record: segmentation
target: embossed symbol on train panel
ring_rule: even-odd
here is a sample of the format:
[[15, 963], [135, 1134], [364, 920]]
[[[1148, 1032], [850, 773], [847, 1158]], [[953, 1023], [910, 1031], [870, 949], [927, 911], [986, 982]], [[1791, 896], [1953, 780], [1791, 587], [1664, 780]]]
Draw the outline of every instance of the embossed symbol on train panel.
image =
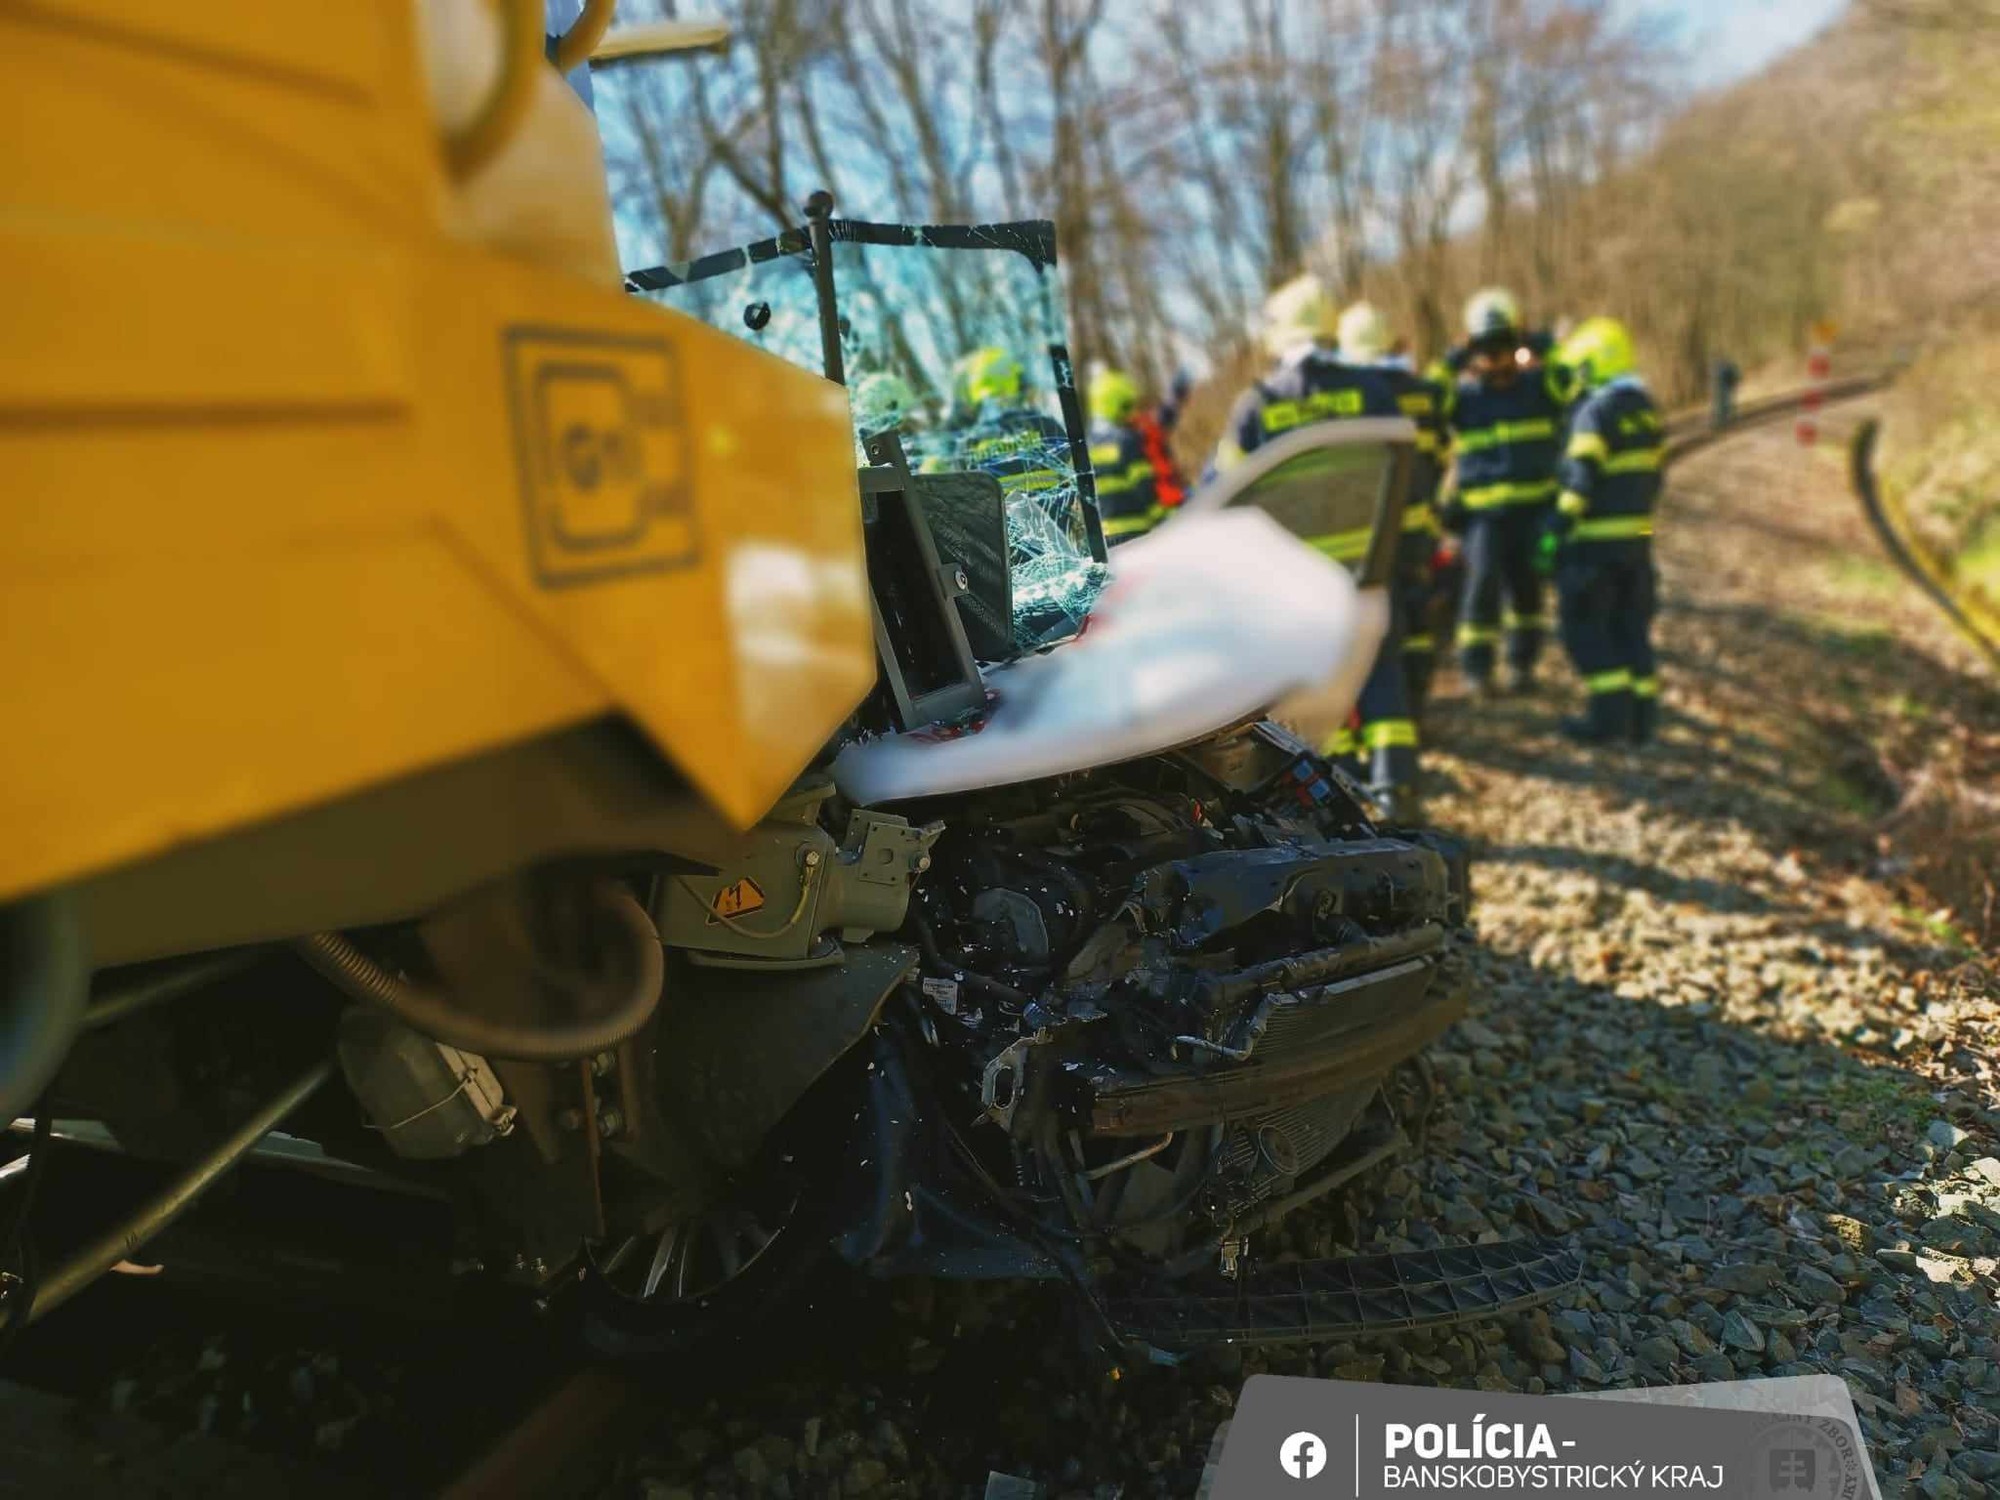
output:
[[545, 587], [568, 586], [689, 565], [699, 557], [699, 541], [689, 488], [691, 455], [674, 350], [663, 340], [520, 327], [505, 334], [529, 550], [537, 579]]

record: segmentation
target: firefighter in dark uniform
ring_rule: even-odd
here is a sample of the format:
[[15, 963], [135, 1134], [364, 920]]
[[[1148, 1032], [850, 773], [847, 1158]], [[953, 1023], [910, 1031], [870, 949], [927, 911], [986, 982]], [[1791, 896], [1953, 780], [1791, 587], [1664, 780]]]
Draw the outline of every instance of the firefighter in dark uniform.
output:
[[1395, 585], [1405, 675], [1413, 717], [1420, 719], [1434, 671], [1435, 644], [1429, 625], [1432, 562], [1441, 532], [1435, 505], [1443, 474], [1445, 394], [1433, 380], [1417, 374], [1393, 352], [1387, 321], [1373, 305], [1360, 301], [1342, 312], [1338, 332], [1338, 351], [1343, 362], [1377, 370], [1392, 390], [1400, 412], [1417, 425], [1416, 464], [1406, 501]]
[[1617, 320], [1600, 317], [1587, 320], [1564, 343], [1561, 358], [1585, 390], [1572, 413], [1562, 469], [1562, 491], [1548, 525], [1559, 541], [1556, 571], [1562, 638], [1588, 693], [1586, 715], [1562, 725], [1568, 736], [1583, 743], [1647, 742], [1656, 728], [1659, 686], [1651, 633], [1657, 591], [1651, 541], [1661, 481], [1664, 435], [1660, 411], [1635, 373], [1630, 333]]
[[990, 345], [965, 356], [954, 368], [954, 405], [937, 431], [927, 437], [921, 471], [964, 469], [993, 474], [1011, 503], [1017, 497], [1033, 497], [1061, 531], [1073, 529], [1077, 487], [1065, 425], [1033, 404], [1020, 363], [1007, 349]]
[[[1300, 277], [1274, 292], [1264, 308], [1264, 343], [1277, 364], [1237, 400], [1216, 455], [1215, 468], [1223, 472], [1260, 446], [1299, 428], [1321, 422], [1401, 415], [1395, 392], [1381, 370], [1345, 363], [1336, 353], [1339, 325], [1336, 305], [1315, 276]], [[1360, 697], [1356, 728], [1336, 733], [1321, 750], [1332, 759], [1353, 755], [1364, 763], [1371, 786], [1390, 821], [1417, 821], [1418, 735], [1404, 671], [1401, 622], [1392, 599], [1390, 623]], [[1364, 554], [1366, 532], [1302, 538], [1339, 562], [1352, 565]]]
[[1164, 448], [1164, 435], [1157, 425], [1149, 426], [1136, 383], [1121, 370], [1100, 370], [1089, 384], [1088, 401], [1092, 422], [1089, 434], [1091, 464], [1094, 473], [1102, 527], [1108, 546], [1146, 533], [1183, 500], [1184, 493]]
[[1445, 524], [1463, 536], [1464, 573], [1456, 640], [1462, 670], [1477, 693], [1493, 690], [1497, 649], [1504, 643], [1508, 687], [1523, 691], [1531, 684], [1546, 628], [1537, 556], [1547, 517], [1556, 498], [1568, 380], [1557, 362], [1538, 358], [1511, 295], [1497, 288], [1479, 292], [1468, 302], [1464, 371], [1453, 389], [1448, 417], [1455, 474], [1444, 509]]

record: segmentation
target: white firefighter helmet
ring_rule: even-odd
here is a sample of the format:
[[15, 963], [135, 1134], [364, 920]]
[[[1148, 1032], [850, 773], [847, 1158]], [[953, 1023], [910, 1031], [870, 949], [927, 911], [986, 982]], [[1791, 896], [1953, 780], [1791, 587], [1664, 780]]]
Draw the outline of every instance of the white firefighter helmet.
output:
[[1303, 346], [1313, 344], [1332, 346], [1338, 341], [1339, 318], [1337, 305], [1318, 277], [1309, 273], [1290, 280], [1271, 293], [1263, 308], [1262, 335], [1267, 352], [1280, 358]]
[[1341, 313], [1338, 326], [1338, 345], [1343, 358], [1358, 362], [1371, 362], [1381, 360], [1389, 353], [1391, 338], [1387, 321], [1379, 310], [1370, 302], [1360, 301], [1349, 306]]
[[1466, 303], [1464, 315], [1466, 337], [1472, 340], [1518, 332], [1522, 326], [1519, 303], [1510, 291], [1499, 287], [1488, 287], [1477, 291]]

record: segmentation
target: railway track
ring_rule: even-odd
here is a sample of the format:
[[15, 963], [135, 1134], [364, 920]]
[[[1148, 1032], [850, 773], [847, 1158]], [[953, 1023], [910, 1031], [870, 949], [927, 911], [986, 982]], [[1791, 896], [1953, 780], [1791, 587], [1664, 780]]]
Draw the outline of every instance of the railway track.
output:
[[503, 1500], [515, 1496], [569, 1497], [587, 1495], [604, 1477], [607, 1440], [640, 1415], [646, 1392], [644, 1381], [630, 1373], [590, 1363], [558, 1380], [487, 1448], [473, 1456], [442, 1490], [442, 1500]]
[[93, 1500], [112, 1493], [130, 1500], [201, 1495], [207, 1500], [266, 1500], [274, 1494], [305, 1500], [356, 1495], [438, 1494], [445, 1500], [506, 1500], [523, 1495], [558, 1500], [595, 1495], [609, 1480], [615, 1451], [606, 1442], [639, 1412], [643, 1384], [600, 1366], [586, 1366], [560, 1379], [488, 1439], [466, 1449], [457, 1472], [437, 1483], [377, 1466], [366, 1471], [198, 1431], [190, 1432], [104, 1409], [86, 1400], [14, 1382], [0, 1382], [0, 1500]]
[[[338, 1224], [325, 1217], [337, 1188], [259, 1163], [141, 1252], [161, 1273], [109, 1275], [27, 1330], [0, 1368], [0, 1497], [301, 1495], [448, 1496], [461, 1500], [526, 1495], [562, 1500], [632, 1492], [614, 1485], [616, 1461], [637, 1435], [704, 1426], [715, 1407], [787, 1413], [820, 1407], [823, 1393], [865, 1384], [905, 1407], [919, 1400], [908, 1351], [924, 1339], [899, 1309], [897, 1289], [857, 1280], [807, 1295], [784, 1316], [697, 1360], [641, 1369], [608, 1368], [585, 1360], [559, 1307], [541, 1315], [517, 1299], [425, 1282], [423, 1298], [397, 1294], [381, 1258], [369, 1264], [360, 1251], [374, 1241], [394, 1260], [400, 1231], [386, 1215]], [[955, 1433], [978, 1433], [993, 1417], [989, 1376], [1044, 1360], [1045, 1349], [1014, 1350], [1009, 1324], [998, 1319], [955, 1366], [940, 1423]], [[67, 1239], [89, 1232], [90, 1199], [128, 1198], [138, 1165], [92, 1152], [50, 1175], [41, 1221]], [[291, 1235], [255, 1238], [250, 1210], [294, 1223]], [[1039, 1327], [1060, 1327], [1053, 1301], [1029, 1291]]]
[[[261, 1287], [235, 1297], [214, 1286], [181, 1289], [152, 1278], [115, 1277], [25, 1335], [0, 1374], [0, 1498], [14, 1482], [22, 1495], [261, 1494], [420, 1496], [438, 1494], [519, 1432], [552, 1430], [533, 1421], [555, 1391], [572, 1389], [582, 1366], [564, 1340], [525, 1318], [380, 1316], [352, 1308], [274, 1299]], [[489, 1483], [463, 1494], [584, 1494], [543, 1483], [512, 1491]], [[532, 1472], [533, 1445], [515, 1445], [511, 1461]], [[70, 1475], [60, 1492], [41, 1487], [44, 1472]]]
[[[585, 1361], [562, 1319], [474, 1296], [426, 1310], [401, 1299], [387, 1314], [361, 1305], [367, 1282], [342, 1294], [330, 1278], [302, 1298], [266, 1279], [193, 1275], [207, 1236], [231, 1229], [227, 1201], [197, 1212], [148, 1251], [168, 1266], [160, 1276], [109, 1276], [27, 1331], [0, 1371], [0, 1500], [20, 1497], [354, 1495], [482, 1500], [519, 1495], [565, 1500], [640, 1494], [644, 1486], [620, 1463], [637, 1446], [712, 1441], [711, 1465], [728, 1466], [747, 1426], [801, 1433], [826, 1417], [826, 1459], [839, 1473], [855, 1462], [853, 1428], [873, 1439], [885, 1422], [934, 1432], [940, 1466], [983, 1473], [987, 1454], [1011, 1443], [1009, 1398], [1045, 1379], [1064, 1387], [1109, 1374], [1078, 1357], [1064, 1329], [1060, 1292], [1040, 1288], [984, 1287], [931, 1296], [856, 1278], [831, 1280], [730, 1346], [657, 1368], [611, 1368]], [[271, 1252], [283, 1264], [297, 1264], [296, 1247]]]

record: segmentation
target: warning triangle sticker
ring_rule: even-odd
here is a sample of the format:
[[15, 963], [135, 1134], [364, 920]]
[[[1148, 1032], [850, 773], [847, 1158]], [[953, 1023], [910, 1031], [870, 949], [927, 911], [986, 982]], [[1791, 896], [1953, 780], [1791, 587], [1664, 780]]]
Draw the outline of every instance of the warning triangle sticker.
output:
[[764, 892], [756, 882], [748, 877], [744, 877], [718, 890], [710, 905], [709, 924], [750, 914], [760, 910], [766, 903]]

